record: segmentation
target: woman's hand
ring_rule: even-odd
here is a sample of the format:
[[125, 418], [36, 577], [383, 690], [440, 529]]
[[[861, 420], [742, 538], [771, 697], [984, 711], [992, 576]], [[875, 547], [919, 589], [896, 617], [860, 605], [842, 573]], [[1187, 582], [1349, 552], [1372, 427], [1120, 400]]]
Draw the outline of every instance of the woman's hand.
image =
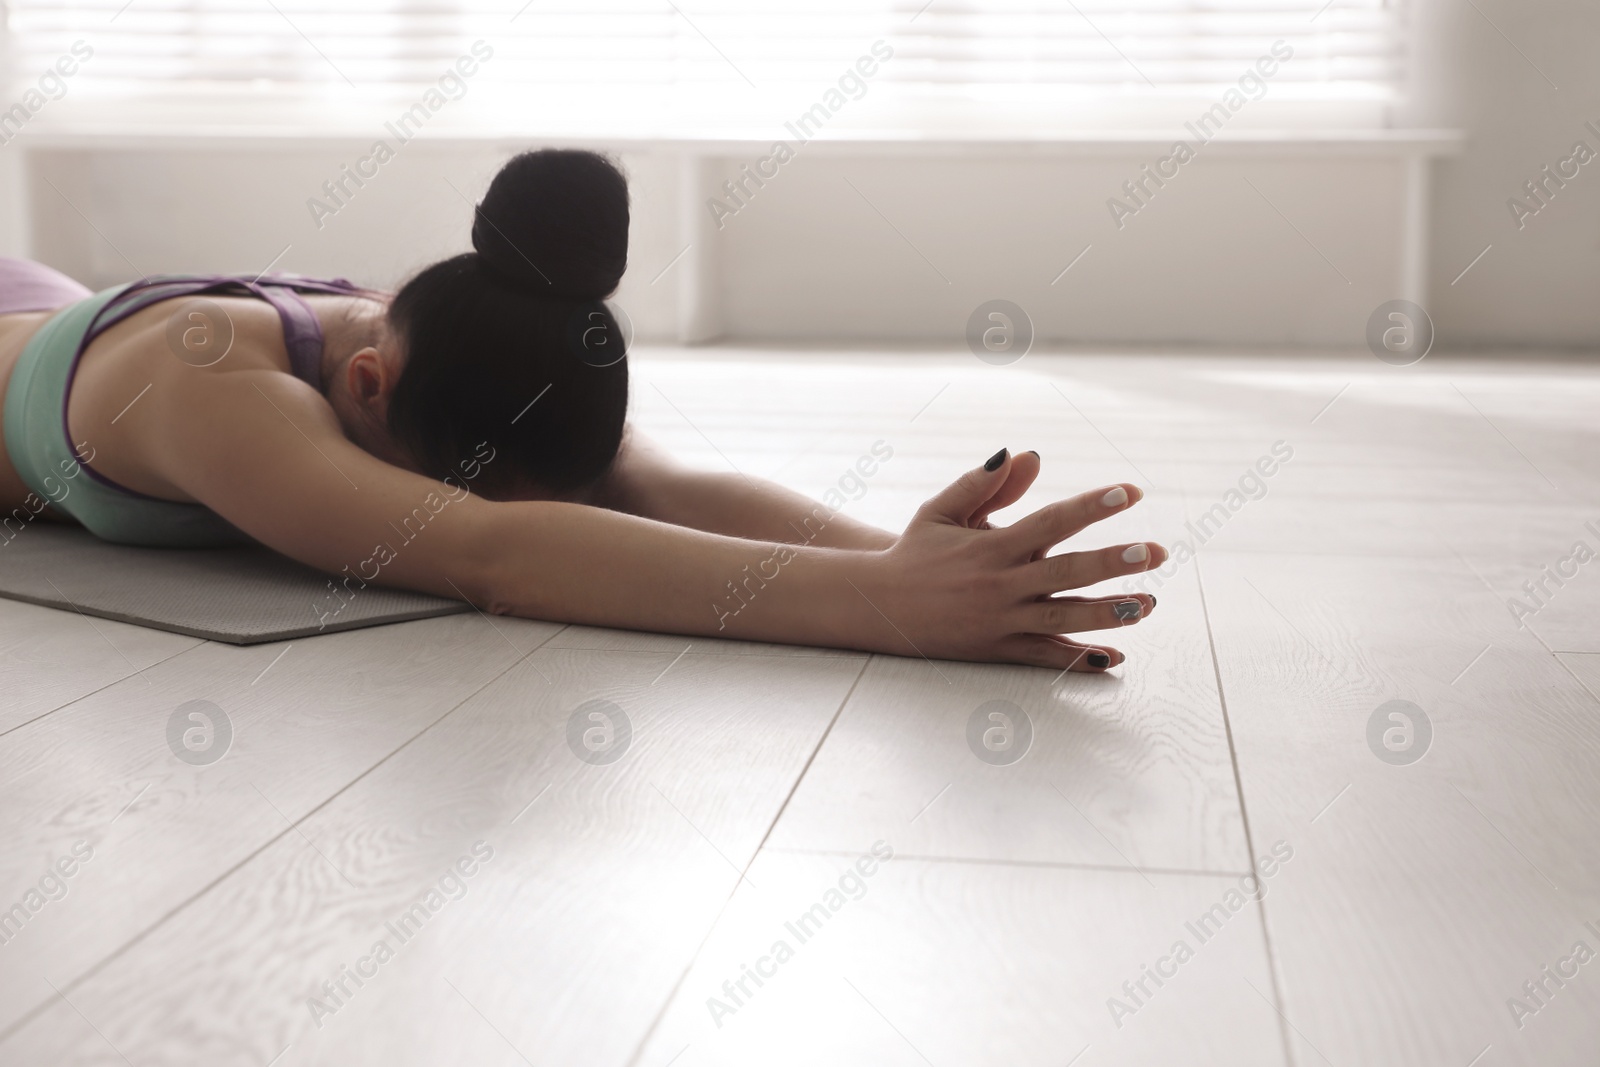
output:
[[1155, 607], [1155, 598], [1145, 593], [1093, 598], [1053, 595], [1162, 565], [1168, 553], [1155, 543], [1136, 543], [1048, 556], [1049, 549], [1090, 525], [1134, 505], [1144, 494], [1134, 485], [1105, 486], [1047, 506], [1008, 527], [993, 528], [986, 516], [1016, 501], [1030, 487], [1040, 468], [1037, 453], [1014, 457], [1003, 451], [983, 467], [972, 469], [922, 507], [894, 546], [878, 555], [863, 592], [903, 639], [897, 649], [895, 634], [886, 634], [883, 649], [904, 652], [906, 642], [927, 657], [988, 661], [996, 660], [1097, 673], [1125, 659], [1114, 647], [1072, 641], [1060, 635], [1123, 627], [1138, 622]]

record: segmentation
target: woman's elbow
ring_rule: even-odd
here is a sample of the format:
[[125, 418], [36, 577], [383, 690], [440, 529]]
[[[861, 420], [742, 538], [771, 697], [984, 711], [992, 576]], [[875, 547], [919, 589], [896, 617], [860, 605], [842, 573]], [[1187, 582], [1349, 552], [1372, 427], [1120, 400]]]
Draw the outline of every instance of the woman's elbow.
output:
[[472, 604], [489, 614], [561, 621], [561, 576], [553, 561], [570, 558], [555, 527], [572, 520], [571, 506], [544, 501], [536, 502], [483, 502], [482, 514], [474, 515], [472, 528], [466, 531], [452, 558], [461, 576], [450, 575]]
[[486, 613], [498, 615], [517, 614], [519, 605], [512, 594], [518, 585], [514, 557], [518, 554], [515, 540], [490, 504], [483, 514], [473, 515], [467, 527], [459, 531], [439, 558], [438, 584], [444, 586], [445, 594], [462, 598]]

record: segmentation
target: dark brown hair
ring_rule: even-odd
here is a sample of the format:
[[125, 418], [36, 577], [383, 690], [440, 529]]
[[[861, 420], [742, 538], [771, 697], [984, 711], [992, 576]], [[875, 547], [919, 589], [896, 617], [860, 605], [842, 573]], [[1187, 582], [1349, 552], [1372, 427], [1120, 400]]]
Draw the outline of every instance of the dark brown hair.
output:
[[614, 291], [625, 271], [630, 213], [627, 180], [609, 159], [586, 150], [546, 149], [516, 156], [498, 172], [474, 215], [473, 250], [429, 266], [408, 281], [391, 302], [388, 320], [405, 347], [406, 359], [389, 404], [389, 430], [427, 475], [443, 479], [487, 441], [497, 456], [485, 469], [478, 489], [493, 497], [532, 488], [559, 494], [590, 484], [606, 472], [620, 447], [628, 399], [628, 371], [620, 326], [602, 300]]

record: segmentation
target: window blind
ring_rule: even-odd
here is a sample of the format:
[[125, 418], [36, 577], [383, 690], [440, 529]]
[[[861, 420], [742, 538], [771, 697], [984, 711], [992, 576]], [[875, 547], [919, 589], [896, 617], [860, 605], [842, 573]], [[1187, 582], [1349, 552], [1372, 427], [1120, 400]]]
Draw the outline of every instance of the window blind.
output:
[[755, 119], [823, 91], [876, 40], [894, 51], [871, 82], [878, 116], [957, 101], [1072, 105], [1216, 95], [1232, 85], [1278, 40], [1295, 53], [1272, 80], [1275, 95], [1306, 101], [1388, 101], [1398, 93], [1405, 74], [1404, 9], [1399, 0], [1334, 0], [1320, 11], [1315, 0], [1065, 0], [1032, 4], [1009, 0], [639, 0], [201, 0], [8, 0], [5, 25], [10, 76], [24, 86], [81, 39], [95, 52], [72, 83], [76, 103], [96, 99], [230, 100], [342, 105], [415, 97], [481, 40], [494, 52], [462, 114], [670, 117], [682, 125], [731, 117]]

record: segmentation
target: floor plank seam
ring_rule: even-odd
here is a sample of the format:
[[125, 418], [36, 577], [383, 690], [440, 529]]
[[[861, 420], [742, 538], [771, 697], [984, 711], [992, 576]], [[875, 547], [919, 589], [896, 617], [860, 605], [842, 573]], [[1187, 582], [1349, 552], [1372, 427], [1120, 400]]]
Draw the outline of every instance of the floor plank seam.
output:
[[626, 1067], [637, 1067], [655, 1032], [671, 1007], [706, 945], [710, 940], [750, 870], [765, 848], [767, 842], [834, 727], [849, 703], [868, 667], [877, 654], [869, 652], [864, 659], [856, 677], [800, 770], [763, 836], [734, 883], [727, 897], [707, 927], [702, 939], [688, 959], [681, 973], [668, 992], [650, 1025], [642, 1035], [634, 1052], [626, 1062]]
[[[1063, 861], [1029, 860], [912, 854], [896, 851], [894, 859], [932, 863], [945, 863], [984, 866], [1095, 871], [1132, 874], [1151, 873], [1164, 875], [1227, 878], [1247, 877], [1252, 871], [1124, 866]], [[787, 855], [858, 857], [860, 851], [829, 849], [773, 848], [765, 849], [776, 854]]]
[[204, 639], [197, 639], [197, 643], [151, 663], [142, 668], [136, 668], [130, 673], [117, 678], [90, 692], [81, 695], [55, 708], [49, 709], [30, 719], [4, 730], [0, 730], [0, 740], [12, 733], [102, 692], [147, 670], [163, 665], [197, 648], [214, 643]]
[[1550, 645], [1543, 637], [1529, 626], [1528, 631], [1543, 648], [1549, 653], [1552, 659], [1600, 706], [1600, 695], [1595, 692], [1561, 657], [1564, 653], [1554, 649]]
[[[1197, 554], [1195, 561], [1195, 577], [1212, 660], [1218, 700], [1223, 719], [1248, 857], [1254, 866], [1256, 856], [1242, 783], [1242, 777], [1220, 667], [1220, 663], [1204, 585], [1201, 561]], [[1258, 902], [1257, 912], [1263, 938], [1264, 951], [1278, 1017], [1277, 1026], [1287, 1067], [1297, 1067], [1294, 1051], [1288, 1035], [1287, 1018], [1283, 1013], [1284, 1000], [1263, 899]]]
[[[567, 628], [563, 626], [477, 687], [437, 718], [306, 812], [291, 824], [250, 852], [229, 868], [59, 988], [63, 996], [83, 984], [188, 908], [314, 815], [473, 699], [485, 689], [533, 655]], [[53, 1002], [51, 998], [45, 998], [0, 1032], [0, 1045], [7, 1041], [46, 1010]]]

